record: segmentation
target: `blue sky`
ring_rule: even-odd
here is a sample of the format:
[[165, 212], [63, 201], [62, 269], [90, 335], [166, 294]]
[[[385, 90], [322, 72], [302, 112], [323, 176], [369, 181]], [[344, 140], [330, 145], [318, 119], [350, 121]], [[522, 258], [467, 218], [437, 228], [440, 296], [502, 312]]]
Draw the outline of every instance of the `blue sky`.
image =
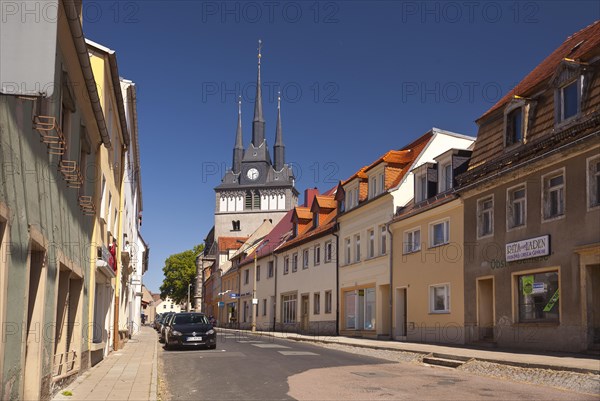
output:
[[135, 82], [138, 88], [138, 111], [142, 169], [144, 212], [142, 234], [151, 247], [150, 265], [143, 282], [155, 292], [162, 282], [163, 261], [171, 254], [183, 251], [201, 242], [212, 225], [215, 200], [213, 188], [219, 184], [223, 171], [230, 166], [237, 119], [236, 91], [243, 96], [244, 144], [250, 142], [256, 72], [257, 39], [263, 39], [263, 101], [269, 147], [274, 144], [277, 87], [282, 90], [282, 119], [287, 161], [294, 163], [299, 191], [315, 186], [324, 191], [390, 149], [402, 147], [434, 126], [469, 135], [477, 135], [474, 121], [570, 35], [600, 18], [600, 3], [595, 1], [430, 1], [248, 1], [84, 0], [84, 29], [86, 37], [117, 51], [120, 75]]

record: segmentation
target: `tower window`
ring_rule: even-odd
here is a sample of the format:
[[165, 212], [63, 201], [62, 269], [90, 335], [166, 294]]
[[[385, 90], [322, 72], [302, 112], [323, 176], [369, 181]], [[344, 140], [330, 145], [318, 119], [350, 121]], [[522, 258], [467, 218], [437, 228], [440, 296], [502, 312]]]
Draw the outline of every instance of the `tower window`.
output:
[[259, 209], [261, 208], [261, 199], [260, 192], [258, 191], [248, 191], [246, 192], [245, 201], [245, 208], [246, 210]]
[[239, 231], [241, 230], [240, 225], [240, 220], [235, 220], [233, 221], [232, 222], [232, 231]]

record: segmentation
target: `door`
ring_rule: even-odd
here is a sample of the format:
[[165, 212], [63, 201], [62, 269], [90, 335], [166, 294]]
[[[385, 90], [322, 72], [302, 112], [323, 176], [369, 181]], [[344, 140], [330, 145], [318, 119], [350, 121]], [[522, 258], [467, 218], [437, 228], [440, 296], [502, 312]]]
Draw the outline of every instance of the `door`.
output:
[[494, 337], [494, 282], [493, 278], [477, 279], [477, 307], [479, 335], [479, 340], [489, 341], [493, 341]]
[[302, 295], [301, 308], [301, 330], [303, 331], [307, 331], [309, 327], [309, 296], [307, 295]]
[[40, 333], [43, 328], [45, 301], [45, 290], [47, 269], [46, 268], [46, 251], [33, 249], [29, 255], [29, 280], [28, 293], [26, 337], [25, 342], [25, 361], [24, 365], [23, 398], [27, 400], [34, 400], [40, 398], [41, 379], [42, 371], [41, 361], [43, 360], [41, 346], [43, 343]]
[[600, 349], [600, 264], [587, 267], [591, 278], [589, 282], [591, 283], [590, 288], [591, 308], [588, 309], [591, 316], [592, 329], [590, 334], [592, 338], [591, 341], [593, 349]]
[[396, 325], [395, 334], [397, 340], [406, 340], [407, 332], [407, 288], [400, 288], [396, 290]]

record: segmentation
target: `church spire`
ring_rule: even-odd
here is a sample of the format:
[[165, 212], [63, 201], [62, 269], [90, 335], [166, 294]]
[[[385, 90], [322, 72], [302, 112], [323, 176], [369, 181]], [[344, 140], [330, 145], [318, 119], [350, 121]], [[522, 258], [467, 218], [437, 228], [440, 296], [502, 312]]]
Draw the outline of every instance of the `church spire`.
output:
[[265, 122], [263, 117], [262, 104], [261, 77], [262, 40], [258, 40], [258, 63], [257, 84], [254, 114], [252, 136], [252, 142], [255, 147], [259, 147], [263, 142], [265, 138]]
[[281, 122], [281, 94], [282, 93], [278, 92], [278, 109], [276, 127], [276, 137], [274, 147], [274, 167], [276, 171], [280, 171], [284, 167], [285, 161], [285, 147], [283, 142]]
[[236, 138], [235, 145], [233, 151], [233, 158], [232, 171], [237, 174], [239, 174], [241, 170], [241, 163], [243, 156], [243, 148], [242, 129], [241, 106], [241, 96], [239, 96], [238, 103], [238, 122], [236, 134]]

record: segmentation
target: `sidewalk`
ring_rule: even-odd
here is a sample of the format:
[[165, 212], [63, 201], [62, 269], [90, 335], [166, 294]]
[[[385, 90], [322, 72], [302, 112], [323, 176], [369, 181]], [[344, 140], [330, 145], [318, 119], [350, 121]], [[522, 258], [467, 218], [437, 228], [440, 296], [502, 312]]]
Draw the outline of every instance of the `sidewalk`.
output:
[[[425, 355], [435, 354], [454, 357], [471, 359], [521, 367], [558, 370], [600, 375], [600, 361], [597, 357], [573, 354], [559, 354], [555, 353], [541, 354], [526, 353], [522, 351], [492, 350], [486, 350], [456, 346], [450, 346], [383, 340], [376, 340], [338, 336], [314, 336], [289, 333], [257, 331], [255, 335], [273, 337], [298, 341], [346, 345], [367, 348], [417, 353]], [[217, 328], [222, 331], [230, 331], [250, 334], [250, 330], [242, 330]]]
[[[89, 400], [99, 401], [110, 400], [134, 400], [155, 401], [157, 397], [157, 349], [158, 343], [155, 331], [151, 328], [144, 326], [141, 331], [126, 343], [123, 349], [110, 353], [104, 360], [85, 372], [69, 386], [58, 393], [52, 400], [57, 401], [68, 400], [72, 401]], [[61, 394], [66, 391], [70, 391], [73, 395], [67, 396]]]

